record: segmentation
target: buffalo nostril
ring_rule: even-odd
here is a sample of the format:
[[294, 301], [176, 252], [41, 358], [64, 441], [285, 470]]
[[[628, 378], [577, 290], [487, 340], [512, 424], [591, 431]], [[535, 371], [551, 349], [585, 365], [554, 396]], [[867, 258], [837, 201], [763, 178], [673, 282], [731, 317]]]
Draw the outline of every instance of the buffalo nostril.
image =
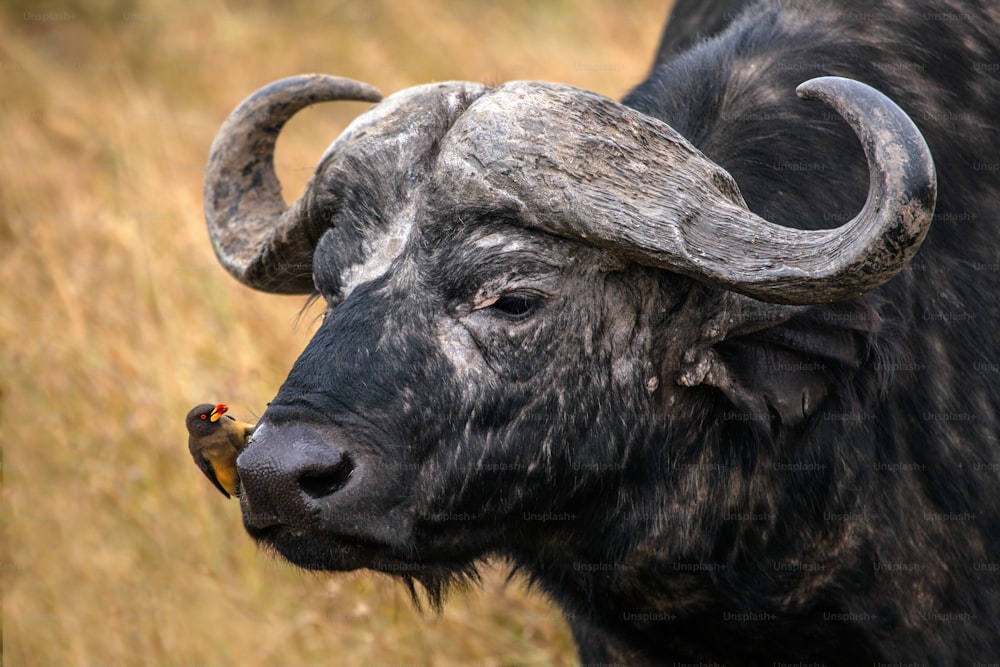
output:
[[346, 454], [340, 458], [339, 462], [311, 468], [300, 474], [298, 481], [300, 488], [308, 495], [314, 499], [319, 499], [331, 495], [339, 490], [345, 485], [355, 469], [352, 459]]

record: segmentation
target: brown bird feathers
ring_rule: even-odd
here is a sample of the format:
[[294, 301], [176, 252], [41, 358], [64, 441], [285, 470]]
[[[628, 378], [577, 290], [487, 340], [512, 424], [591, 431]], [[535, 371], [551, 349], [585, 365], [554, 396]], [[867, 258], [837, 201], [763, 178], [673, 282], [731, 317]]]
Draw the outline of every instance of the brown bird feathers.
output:
[[239, 479], [235, 459], [245, 446], [256, 425], [238, 421], [225, 414], [229, 408], [224, 404], [212, 404], [206, 403], [194, 407], [186, 416], [186, 424], [189, 435], [189, 450], [195, 462], [208, 479], [228, 498], [236, 494], [236, 487]]

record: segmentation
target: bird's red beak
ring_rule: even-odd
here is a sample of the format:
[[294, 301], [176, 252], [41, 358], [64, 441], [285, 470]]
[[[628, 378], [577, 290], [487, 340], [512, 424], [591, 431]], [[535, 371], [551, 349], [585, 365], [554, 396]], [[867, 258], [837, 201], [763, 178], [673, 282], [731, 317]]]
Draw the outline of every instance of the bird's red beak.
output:
[[218, 404], [213, 410], [210, 415], [210, 421], [215, 422], [219, 420], [223, 414], [225, 414], [228, 410], [227, 405], [223, 404]]

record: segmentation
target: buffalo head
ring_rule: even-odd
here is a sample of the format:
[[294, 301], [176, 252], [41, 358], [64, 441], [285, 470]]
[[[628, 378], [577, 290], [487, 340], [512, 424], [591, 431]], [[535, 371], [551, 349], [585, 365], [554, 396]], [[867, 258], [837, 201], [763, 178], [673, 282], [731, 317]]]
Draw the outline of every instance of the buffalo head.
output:
[[[282, 200], [272, 161], [275, 140], [286, 119], [308, 104], [339, 99], [378, 101], [378, 92], [365, 84], [314, 75], [285, 79], [259, 90], [231, 114], [213, 145], [205, 186], [208, 225], [219, 260], [237, 279], [256, 289], [286, 293], [318, 292], [329, 304], [323, 322], [264, 415], [239, 464], [245, 525], [252, 535], [303, 567], [325, 569], [373, 568], [421, 581], [432, 586], [488, 553], [503, 553], [559, 569], [609, 544], [624, 553], [622, 539], [606, 540], [627, 512], [638, 518], [626, 541], [661, 526], [671, 507], [693, 507], [705, 502], [677, 464], [713, 456], [741, 465], [720, 432], [727, 427], [764, 430], [802, 423], [830, 394], [836, 381], [818, 370], [792, 380], [767, 378], [753, 363], [736, 368], [730, 342], [808, 315], [811, 305], [851, 300], [883, 284], [910, 260], [928, 229], [936, 199], [934, 166], [921, 135], [900, 108], [865, 84], [831, 77], [804, 82], [797, 93], [833, 107], [856, 131], [869, 161], [868, 201], [854, 219], [837, 229], [810, 231], [775, 225], [749, 211], [733, 178], [667, 125], [601, 96], [564, 85], [520, 81], [493, 88], [457, 81], [411, 88], [381, 101], [352, 123], [324, 154], [302, 197], [290, 206]], [[721, 425], [717, 408], [728, 404], [769, 418]], [[707, 490], [722, 506], [739, 505], [725, 487]], [[692, 536], [677, 528], [677, 549], [697, 549]], [[837, 363], [865, 344], [850, 337]], [[706, 454], [708, 432], [716, 449]]]

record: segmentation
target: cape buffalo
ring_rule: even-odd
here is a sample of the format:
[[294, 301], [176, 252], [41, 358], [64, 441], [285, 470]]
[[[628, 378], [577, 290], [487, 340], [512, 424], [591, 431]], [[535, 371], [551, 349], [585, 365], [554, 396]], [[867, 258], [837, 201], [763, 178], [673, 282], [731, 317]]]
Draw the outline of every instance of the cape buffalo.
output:
[[[314, 74], [278, 81], [250, 96], [223, 124], [212, 150], [205, 183], [206, 217], [219, 260], [237, 279], [258, 290], [319, 294], [329, 304], [323, 322], [264, 414], [238, 462], [244, 523], [250, 535], [306, 569], [376, 569], [421, 585], [436, 604], [449, 584], [475, 579], [475, 562], [501, 555], [566, 610], [583, 662], [634, 664], [706, 663], [961, 664], [1000, 662], [1000, 378], [997, 327], [1000, 286], [1000, 5], [993, 2], [767, 0], [755, 3], [679, 4], [650, 75], [620, 103], [570, 86], [539, 82], [430, 84], [386, 97], [366, 84]], [[274, 143], [286, 119], [308, 104], [339, 99], [377, 101], [328, 147], [301, 199], [286, 206], [272, 164]]]

